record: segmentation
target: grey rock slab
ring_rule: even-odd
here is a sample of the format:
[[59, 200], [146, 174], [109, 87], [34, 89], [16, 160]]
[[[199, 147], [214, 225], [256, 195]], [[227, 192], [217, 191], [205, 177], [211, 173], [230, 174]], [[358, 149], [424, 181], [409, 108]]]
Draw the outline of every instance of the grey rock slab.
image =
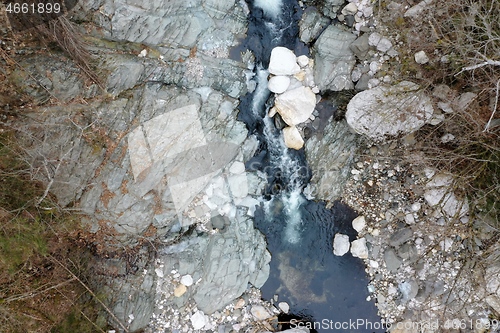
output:
[[404, 243], [412, 238], [413, 234], [413, 232], [411, 228], [404, 228], [399, 230], [392, 234], [389, 240], [389, 244], [394, 247], [397, 247]]
[[311, 42], [318, 37], [323, 30], [329, 23], [330, 19], [324, 16], [314, 7], [307, 7], [303, 14], [301, 19], [299, 22], [299, 34], [301, 41], [307, 44]]
[[357, 139], [356, 135], [350, 132], [345, 120], [338, 122], [331, 121], [325, 128], [322, 135], [316, 135], [312, 137], [306, 142], [305, 149], [307, 161], [311, 169], [313, 174], [310, 185], [312, 189], [312, 195], [319, 199], [333, 202], [339, 198], [343, 187], [350, 175], [351, 167], [356, 149]]
[[356, 36], [350, 32], [331, 24], [319, 37], [313, 47], [315, 63], [314, 74], [314, 78], [317, 85], [321, 91], [331, 90], [336, 91], [347, 89], [352, 89], [354, 86], [351, 80], [351, 73], [356, 61], [355, 57], [350, 48], [351, 43], [356, 39]]

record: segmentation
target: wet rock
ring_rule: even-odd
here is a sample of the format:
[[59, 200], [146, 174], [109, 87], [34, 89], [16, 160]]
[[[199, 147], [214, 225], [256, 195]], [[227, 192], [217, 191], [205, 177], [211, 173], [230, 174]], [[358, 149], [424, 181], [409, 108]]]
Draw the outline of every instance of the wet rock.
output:
[[299, 28], [300, 30], [299, 35], [301, 41], [307, 44], [315, 40], [324, 29], [328, 25], [330, 21], [327, 17], [323, 16], [315, 7], [308, 7], [304, 12], [302, 17], [299, 23]]
[[301, 86], [301, 87], [291, 90], [289, 90], [277, 97], [275, 101], [275, 106], [278, 112], [286, 123], [290, 126], [297, 125], [309, 119], [314, 110], [316, 103], [316, 97], [310, 88]]
[[345, 121], [337, 122], [330, 122], [325, 128], [321, 136], [317, 135], [310, 138], [305, 145], [306, 156], [308, 164], [313, 172], [313, 176], [309, 185], [313, 188], [313, 195], [322, 200], [333, 201], [339, 199], [343, 187], [350, 175], [351, 166], [356, 148], [357, 139], [355, 134], [351, 133]]
[[294, 126], [290, 126], [292, 127], [287, 127], [283, 129], [283, 134], [285, 145], [289, 148], [295, 149], [298, 150], [302, 148], [304, 144], [304, 140], [302, 138], [300, 133], [296, 127]]
[[355, 257], [357, 257], [363, 259], [367, 259], [368, 257], [368, 249], [366, 245], [366, 240], [365, 238], [361, 238], [356, 240], [351, 243], [351, 254]]
[[300, 68], [296, 61], [296, 55], [290, 50], [284, 47], [276, 47], [272, 50], [268, 69], [271, 74], [278, 75], [292, 75], [298, 73], [300, 70]]
[[420, 90], [419, 86], [411, 82], [404, 81], [395, 86], [390, 86], [382, 85], [366, 91], [361, 92], [354, 96], [348, 104], [346, 114], [346, 119], [350, 127], [357, 133], [362, 134], [375, 141], [382, 141], [389, 136], [394, 137], [399, 135], [412, 133], [424, 125], [427, 121], [431, 119], [434, 110], [430, 99]]
[[336, 91], [347, 89], [352, 89], [354, 86], [350, 78], [352, 70], [355, 64], [355, 57], [350, 48], [350, 44], [356, 39], [355, 35], [336, 26], [330, 25], [320, 36], [314, 45], [315, 58], [315, 65], [314, 76], [316, 84], [321, 91], [331, 90]]
[[334, 238], [333, 245], [333, 251], [334, 255], [338, 256], [342, 256], [348, 252], [350, 247], [349, 237], [346, 235], [341, 234], [337, 233]]
[[397, 270], [402, 263], [402, 262], [401, 258], [397, 255], [394, 249], [390, 248], [388, 248], [384, 253], [384, 261], [388, 270], [392, 272], [398, 271]]

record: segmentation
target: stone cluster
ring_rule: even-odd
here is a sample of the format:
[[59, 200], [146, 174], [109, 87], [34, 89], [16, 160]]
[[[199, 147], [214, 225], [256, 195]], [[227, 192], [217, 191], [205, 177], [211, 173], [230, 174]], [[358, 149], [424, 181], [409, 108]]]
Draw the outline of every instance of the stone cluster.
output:
[[276, 47], [272, 51], [268, 70], [271, 75], [268, 84], [268, 89], [273, 93], [277, 94], [274, 107], [269, 112], [269, 116], [273, 117], [277, 112], [288, 126], [283, 129], [283, 133], [285, 144], [288, 148], [292, 148], [298, 150], [304, 146], [304, 141], [299, 131], [296, 126], [310, 119], [313, 114], [316, 103], [316, 93], [320, 92], [314, 81], [314, 72], [313, 74], [314, 61], [303, 55], [298, 57], [290, 50], [284, 47]]

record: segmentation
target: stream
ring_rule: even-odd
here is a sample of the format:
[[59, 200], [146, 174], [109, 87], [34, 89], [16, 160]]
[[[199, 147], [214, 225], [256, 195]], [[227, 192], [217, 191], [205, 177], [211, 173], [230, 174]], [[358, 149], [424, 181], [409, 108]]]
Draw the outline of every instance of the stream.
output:
[[251, 0], [248, 36], [243, 44], [255, 54], [254, 80], [257, 84], [255, 91], [241, 98], [239, 120], [246, 122], [250, 135], [255, 135], [259, 140], [259, 147], [253, 158], [246, 163], [247, 172], [265, 172], [267, 179], [267, 186], [263, 194], [263, 203], [255, 212], [255, 226], [265, 234], [272, 257], [270, 278], [261, 289], [264, 299], [272, 300], [277, 294], [280, 302], [285, 301], [291, 306], [289, 319], [301, 319], [300, 323], [292, 320], [291, 328], [302, 327], [313, 328], [311, 332], [383, 332], [374, 302], [366, 300], [369, 295], [367, 288], [369, 281], [366, 275], [363, 262], [349, 253], [341, 257], [333, 256], [333, 236], [338, 232], [349, 235], [351, 241], [357, 237], [350, 223], [357, 214], [348, 207], [337, 202], [331, 209], [326, 208], [325, 203], [307, 200], [302, 192], [310, 180], [311, 172], [306, 163], [304, 148], [298, 151], [286, 148], [280, 130], [276, 129], [274, 120], [266, 115], [273, 103], [274, 97], [267, 88], [268, 74], [267, 69], [271, 51], [275, 46], [284, 46], [294, 51], [296, 55], [308, 54], [308, 48], [298, 40], [298, 21], [301, 15], [301, 9], [295, 0]]

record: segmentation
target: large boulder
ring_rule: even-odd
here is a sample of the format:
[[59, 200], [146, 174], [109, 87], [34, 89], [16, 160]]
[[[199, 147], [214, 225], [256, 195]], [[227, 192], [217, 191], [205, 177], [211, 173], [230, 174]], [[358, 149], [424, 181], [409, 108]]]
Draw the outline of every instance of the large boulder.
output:
[[288, 126], [293, 126], [306, 121], [310, 117], [314, 110], [316, 103], [316, 96], [309, 87], [303, 86], [287, 91], [276, 98], [275, 103], [275, 108]]
[[385, 85], [361, 92], [354, 96], [347, 105], [346, 118], [348, 124], [356, 133], [364, 135], [374, 141], [383, 141], [389, 138], [411, 133], [422, 127], [425, 123], [431, 119], [434, 110], [430, 99], [420, 88], [417, 84], [408, 81], [404, 81], [394, 86], [387, 86]]
[[268, 69], [271, 74], [278, 75], [292, 75], [297, 73], [300, 71], [300, 67], [297, 63], [296, 56], [294, 52], [284, 47], [276, 47], [272, 50]]
[[304, 141], [301, 136], [299, 131], [298, 130], [295, 126], [290, 126], [292, 127], [287, 127], [283, 129], [283, 133], [285, 145], [289, 148], [295, 149], [298, 150], [302, 148], [304, 144]]
[[350, 48], [351, 43], [356, 39], [356, 36], [350, 32], [331, 24], [320, 36], [314, 45], [315, 58], [315, 66], [314, 75], [315, 81], [320, 90], [323, 91], [329, 90], [336, 91], [355, 88], [351, 79], [351, 72], [356, 62], [355, 57]]

